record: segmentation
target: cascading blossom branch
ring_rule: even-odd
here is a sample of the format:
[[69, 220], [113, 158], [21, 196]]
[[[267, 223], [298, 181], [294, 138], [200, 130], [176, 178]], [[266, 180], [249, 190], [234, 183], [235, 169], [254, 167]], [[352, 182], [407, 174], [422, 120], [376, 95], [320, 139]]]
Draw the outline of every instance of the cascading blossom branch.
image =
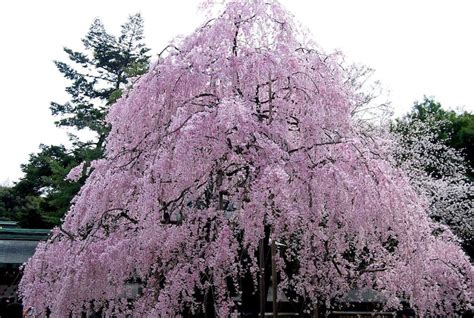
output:
[[[20, 289], [25, 306], [34, 308], [40, 314], [50, 311], [52, 317], [78, 316], [82, 313], [100, 312], [104, 315], [166, 317], [197, 315], [205, 311], [223, 318], [250, 307], [261, 271], [258, 265], [259, 242], [273, 240], [282, 243], [276, 260], [280, 289], [303, 306], [334, 303], [353, 288], [372, 287], [387, 298], [386, 307], [397, 307], [403, 298], [421, 314], [449, 315], [468, 307], [472, 298], [473, 268], [449, 232], [436, 236], [432, 234], [433, 225], [427, 216], [425, 200], [415, 193], [406, 176], [385, 160], [383, 141], [357, 133], [351, 115], [357, 97], [339, 64], [340, 56], [323, 54], [304, 34], [277, 1], [228, 1], [221, 13], [178, 43], [168, 46], [156, 63], [110, 111], [108, 121], [112, 127], [107, 143], [106, 158], [92, 163], [89, 176], [60, 228], [54, 229], [49, 240], [40, 245], [26, 266]], [[139, 292], [132, 293], [132, 286], [141, 286]]]

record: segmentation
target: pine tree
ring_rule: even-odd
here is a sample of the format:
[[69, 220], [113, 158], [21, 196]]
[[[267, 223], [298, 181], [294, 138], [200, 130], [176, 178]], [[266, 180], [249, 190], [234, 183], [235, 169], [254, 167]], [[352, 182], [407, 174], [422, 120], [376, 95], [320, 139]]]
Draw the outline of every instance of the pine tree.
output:
[[0, 191], [0, 206], [6, 206], [2, 215], [18, 221], [25, 227], [51, 227], [58, 224], [70, 205], [70, 201], [77, 193], [84, 179], [74, 182], [64, 180], [71, 168], [84, 161], [90, 162], [103, 156], [103, 145], [109, 128], [104, 119], [109, 107], [121, 96], [123, 89], [129, 87], [134, 78], [146, 72], [149, 62], [148, 49], [143, 42], [143, 20], [139, 13], [129, 17], [127, 22], [122, 25], [120, 35], [116, 37], [108, 33], [100, 20], [95, 19], [83, 40], [84, 52], [65, 49], [71, 64], [55, 61], [57, 68], [72, 84], [65, 89], [70, 96], [70, 100], [64, 104], [51, 103], [52, 114], [61, 118], [55, 123], [61, 127], [71, 127], [77, 130], [88, 129], [96, 133], [98, 139], [91, 141], [82, 141], [71, 133], [72, 148], [68, 149], [61, 145], [41, 145], [38, 154], [31, 154], [28, 162], [22, 165], [24, 176], [11, 188], [5, 188]]
[[99, 18], [95, 19], [86, 35], [82, 40], [84, 47], [83, 52], [73, 50], [68, 48], [63, 48], [67, 54], [71, 64], [59, 61], [55, 61], [56, 66], [66, 79], [71, 80], [71, 85], [66, 88], [66, 92], [70, 95], [70, 100], [63, 104], [55, 102], [50, 103], [52, 114], [61, 117], [55, 122], [59, 126], [73, 127], [79, 130], [87, 128], [96, 133], [98, 137], [97, 146], [101, 147], [107, 134], [108, 126], [105, 121], [108, 107], [121, 97], [123, 90], [133, 78], [147, 71], [149, 63], [148, 49], [143, 42], [143, 19], [139, 13], [129, 17], [128, 21], [121, 26], [121, 34], [117, 37], [108, 33]]

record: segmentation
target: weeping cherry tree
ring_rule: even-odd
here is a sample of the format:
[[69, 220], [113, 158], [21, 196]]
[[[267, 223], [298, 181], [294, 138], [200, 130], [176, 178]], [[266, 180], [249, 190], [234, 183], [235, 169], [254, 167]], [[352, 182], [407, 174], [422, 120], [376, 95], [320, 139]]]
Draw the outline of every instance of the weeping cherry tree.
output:
[[[319, 305], [329, 306], [351, 290], [366, 287], [376, 290], [387, 299], [386, 308], [397, 308], [403, 299], [421, 314], [450, 315], [470, 306], [472, 295], [473, 268], [449, 231], [434, 236], [433, 231], [437, 226], [427, 215], [428, 201], [415, 191], [406, 175], [386, 160], [389, 147], [386, 141], [359, 131], [351, 115], [361, 99], [341, 65], [341, 54], [324, 54], [277, 1], [237, 0], [227, 2], [216, 15], [188, 36], [169, 45], [150, 69], [110, 110], [107, 119], [112, 128], [106, 143], [106, 156], [86, 168], [79, 166], [70, 173], [71, 179], [88, 173], [87, 181], [76, 197], [62, 225], [54, 229], [48, 241], [39, 245], [35, 254], [26, 265], [20, 288], [25, 307], [33, 307], [40, 316], [48, 312], [53, 317], [79, 316], [84, 313], [99, 312], [106, 316], [188, 317], [201, 315], [227, 317], [253, 307], [258, 294], [259, 281], [268, 281], [268, 271], [259, 262], [259, 248], [268, 249], [269, 242], [280, 242], [275, 258], [279, 289], [292, 301], [309, 310]], [[141, 286], [137, 292], [131, 293], [132, 284]]]

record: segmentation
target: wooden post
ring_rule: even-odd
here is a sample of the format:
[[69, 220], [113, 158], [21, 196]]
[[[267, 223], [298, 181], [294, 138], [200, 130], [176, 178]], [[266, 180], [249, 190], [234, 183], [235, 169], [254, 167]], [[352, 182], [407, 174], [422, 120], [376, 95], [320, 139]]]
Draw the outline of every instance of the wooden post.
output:
[[210, 317], [210, 316], [208, 312], [208, 292], [207, 289], [204, 295], [204, 317], [206, 318]]
[[314, 306], [313, 313], [313, 318], [319, 318], [319, 304], [315, 304]]
[[272, 96], [273, 94], [272, 89], [272, 85], [271, 72], [269, 71], [269, 106], [269, 124], [271, 124], [273, 119], [273, 111]]
[[274, 240], [272, 240], [271, 247], [272, 267], [272, 288], [273, 294], [272, 292], [273, 300], [272, 298], [273, 304], [273, 318], [277, 318], [278, 314], [277, 291], [277, 281], [276, 260], [276, 245]]
[[261, 318], [265, 318], [265, 306], [266, 302], [265, 287], [265, 263], [264, 244], [264, 240], [263, 237], [260, 241], [259, 251], [260, 279], [260, 314]]

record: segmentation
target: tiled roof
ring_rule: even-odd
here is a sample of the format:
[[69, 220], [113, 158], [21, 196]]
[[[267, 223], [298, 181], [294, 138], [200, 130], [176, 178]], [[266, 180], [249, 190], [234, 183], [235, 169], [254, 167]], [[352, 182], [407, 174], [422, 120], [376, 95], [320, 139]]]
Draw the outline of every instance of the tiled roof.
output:
[[37, 245], [38, 245], [39, 241], [13, 240], [0, 240], [0, 264], [21, 264], [25, 262], [33, 255]]
[[24, 240], [35, 241], [42, 240], [46, 239], [50, 231], [46, 229], [35, 229], [13, 228], [0, 228], [0, 240]]
[[386, 302], [386, 298], [380, 293], [372, 289], [366, 288], [363, 288], [359, 289], [354, 289], [350, 290], [347, 294], [343, 296], [342, 300], [346, 302], [357, 303], [384, 303]]
[[50, 231], [51, 230], [41, 229], [6, 228], [0, 228], [0, 265], [9, 264], [21, 264], [27, 261], [33, 254], [40, 240], [46, 240]]

